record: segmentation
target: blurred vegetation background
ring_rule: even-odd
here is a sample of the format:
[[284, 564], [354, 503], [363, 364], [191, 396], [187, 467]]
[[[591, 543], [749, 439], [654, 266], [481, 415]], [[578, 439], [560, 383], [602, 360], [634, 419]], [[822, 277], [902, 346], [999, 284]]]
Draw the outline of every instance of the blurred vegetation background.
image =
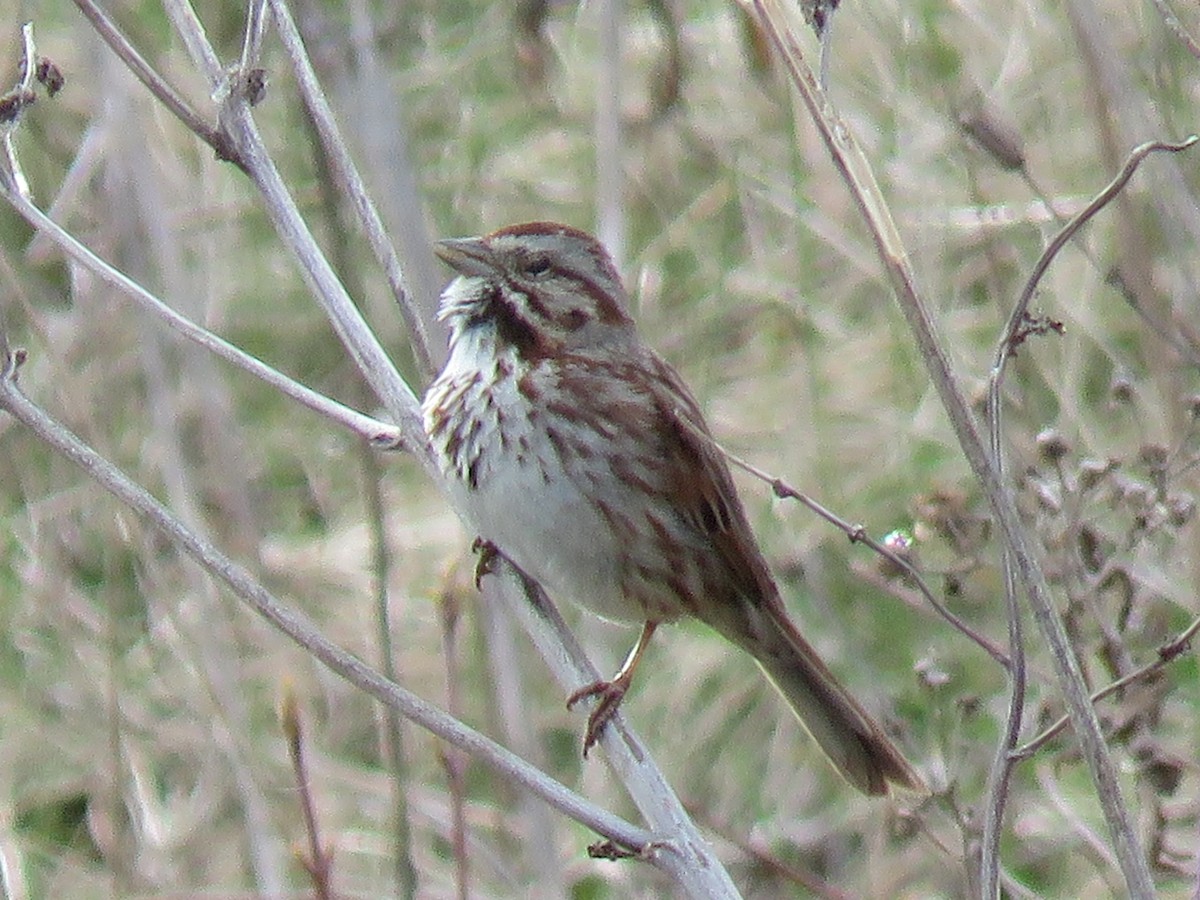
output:
[[[277, 709], [285, 689], [299, 697], [315, 799], [339, 897], [396, 893], [398, 860], [411, 859], [421, 897], [455, 895], [452, 771], [461, 773], [472, 896], [652, 897], [670, 890], [648, 865], [588, 860], [590, 836], [412, 727], [402, 729], [407, 857], [398, 853], [389, 734], [380, 710], [210, 584], [163, 539], [6, 417], [0, 416], [0, 866], [8, 897], [245, 896], [309, 889], [292, 849], [305, 841]], [[722, 443], [879, 536], [908, 532], [931, 585], [977, 631], [1004, 642], [1004, 601], [988, 514], [931, 388], [857, 211], [746, 13], [730, 2], [653, 0], [620, 10], [620, 259], [644, 334], [686, 376]], [[384, 503], [393, 656], [402, 683], [492, 735], [518, 732], [532, 761], [618, 813], [636, 815], [600, 759], [579, 759], [581, 724], [522, 636], [489, 628], [470, 582], [469, 539], [421, 471], [401, 454], [379, 455], [253, 380], [183, 345], [0, 208], [0, 308], [11, 343], [28, 349], [23, 388], [363, 658], [377, 662], [372, 493]], [[740, 481], [749, 512], [793, 611], [838, 675], [886, 721], [938, 791], [928, 800], [866, 801], [837, 780], [749, 661], [699, 626], [684, 624], [660, 635], [624, 708], [747, 896], [956, 897], [967, 893], [983, 791], [1007, 703], [1003, 670], [846, 537], [755, 481]], [[1136, 142], [1182, 138], [1196, 129], [1200, 64], [1151, 3], [845, 2], [834, 21], [829, 94], [872, 158], [954, 362], [980, 400], [997, 338], [1025, 278], [1058, 223], [1107, 183]], [[1198, 305], [1196, 152], [1152, 161], [1051, 267], [1034, 306], [1065, 329], [1022, 346], [1006, 389], [1009, 462], [1085, 672], [1097, 688], [1146, 661], [1199, 613], [1200, 557], [1195, 529]], [[342, 125], [402, 245], [412, 246], [537, 218], [596, 228], [596, 116], [602, 5], [303, 0], [293, 7]], [[0, 59], [13, 82], [23, 20], [67, 78], [64, 91], [28, 110], [15, 140], [37, 201], [93, 249], [199, 322], [311, 386], [370, 412], [375, 404], [261, 213], [252, 186], [155, 104], [68, 3], [5, 1]], [[1099, 705], [1163, 895], [1191, 896], [1197, 882], [1199, 694], [1195, 655], [1186, 652], [1164, 673]], [[1121, 896], [1090, 780], [1066, 732], [1018, 767], [1002, 853], [1011, 896]], [[415, 389], [422, 387], [383, 279], [327, 183], [279, 46], [267, 39], [268, 94], [254, 112], [315, 230]], [[156, 3], [123, 1], [109, 8], [145, 56], [203, 110], [208, 93]], [[1031, 633], [1030, 736], [1062, 712], [1049, 662]], [[618, 663], [635, 635], [565, 608], [602, 671]], [[196, 9], [223, 58], [236, 61], [243, 21], [236, 4], [201, 2]], [[519, 722], [501, 722], [496, 658], [516, 664]], [[412, 273], [421, 302], [432, 303], [443, 272]], [[1200, 35], [1200, 12], [1176, 2], [1185, 30]], [[396, 201], [401, 179], [413, 178], [420, 206]], [[1007, 154], [984, 148], [981, 133], [1002, 136]]]

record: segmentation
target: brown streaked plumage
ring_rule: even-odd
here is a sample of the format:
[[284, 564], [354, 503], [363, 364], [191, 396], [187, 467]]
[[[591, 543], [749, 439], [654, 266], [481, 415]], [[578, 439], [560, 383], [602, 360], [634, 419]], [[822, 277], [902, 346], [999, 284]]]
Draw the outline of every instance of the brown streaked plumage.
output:
[[585, 753], [628, 689], [642, 652], [658, 624], [692, 614], [754, 657], [841, 775], [866, 794], [885, 794], [890, 784], [922, 791], [921, 777], [852, 696], [843, 688], [789, 619], [736, 492], [727, 464], [711, 440], [700, 409], [676, 371], [643, 344], [627, 311], [624, 289], [608, 254], [591, 236], [567, 226], [537, 222], [505, 228], [484, 237], [441, 242], [438, 254], [460, 274], [443, 294], [441, 317], [451, 325], [451, 350], [445, 369], [426, 395], [423, 408], [427, 432], [450, 485], [479, 534], [557, 598], [566, 598], [610, 619], [643, 624], [642, 636], [615, 679], [584, 687], [569, 702], [596, 696], [585, 742]]

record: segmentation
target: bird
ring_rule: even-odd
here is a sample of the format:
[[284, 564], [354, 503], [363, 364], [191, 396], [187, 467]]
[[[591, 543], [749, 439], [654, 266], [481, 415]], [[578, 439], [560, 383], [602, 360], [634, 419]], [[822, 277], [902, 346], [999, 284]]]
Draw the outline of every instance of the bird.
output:
[[838, 680], [792, 621], [751, 528], [724, 455], [713, 440], [699, 405], [677, 371], [643, 341], [629, 312], [627, 293], [610, 255], [596, 238], [572, 226], [534, 221], [501, 228], [483, 236], [439, 241], [435, 252], [457, 274], [442, 293], [438, 316], [449, 328], [449, 351], [443, 369], [424, 395], [421, 418], [447, 489], [479, 538], [558, 599], [565, 599], [610, 620], [642, 625], [638, 642], [615, 677], [580, 687], [567, 704], [594, 697], [583, 744], [585, 756], [620, 705], [657, 627], [693, 615], [752, 656], [835, 768], [851, 786], [868, 795], [885, 795], [891, 787], [924, 792], [922, 777], [888, 736]]

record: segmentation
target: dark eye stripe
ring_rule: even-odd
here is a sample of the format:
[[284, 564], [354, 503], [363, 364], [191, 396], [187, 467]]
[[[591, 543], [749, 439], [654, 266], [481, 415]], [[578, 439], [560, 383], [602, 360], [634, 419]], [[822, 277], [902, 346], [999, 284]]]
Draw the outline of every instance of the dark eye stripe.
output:
[[630, 322], [629, 316], [622, 307], [600, 284], [585, 276], [575, 273], [571, 273], [578, 285], [578, 289], [592, 299], [595, 303], [596, 316], [603, 324], [621, 324]]
[[[607, 324], [624, 324], [630, 322], [630, 318], [623, 308], [600, 284], [577, 272], [563, 273], [575, 282], [574, 286], [579, 292], [594, 300], [595, 316], [600, 322]], [[530, 311], [546, 322], [555, 322], [555, 317], [547, 304], [542, 301], [536, 291], [525, 291], [516, 285], [510, 284], [512, 292], [524, 294]], [[587, 311], [574, 308], [560, 324], [572, 331], [586, 323], [577, 319], [580, 315], [588, 317]]]

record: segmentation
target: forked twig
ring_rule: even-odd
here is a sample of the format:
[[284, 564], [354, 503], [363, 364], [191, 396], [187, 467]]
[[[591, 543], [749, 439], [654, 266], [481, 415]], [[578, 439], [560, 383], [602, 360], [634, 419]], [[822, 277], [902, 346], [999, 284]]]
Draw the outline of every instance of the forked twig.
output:
[[49, 238], [69, 257], [96, 275], [104, 282], [126, 294], [137, 304], [182, 336], [268, 384], [307, 408], [337, 423], [377, 447], [392, 448], [400, 442], [401, 434], [395, 426], [358, 412], [310, 389], [181, 315], [145, 288], [103, 260], [49, 218], [27, 198], [0, 178], [0, 198], [6, 201], [41, 234]]
[[735, 466], [769, 485], [778, 498], [795, 500], [846, 534], [852, 543], [862, 543], [907, 575], [929, 604], [953, 627], [980, 647], [1000, 665], [1006, 669], [1011, 665], [1008, 655], [992, 641], [972, 628], [939, 600], [928, 586], [920, 572], [906, 559], [872, 537], [863, 526], [851, 523], [787, 483], [728, 450], [713, 438], [690, 423], [686, 416], [680, 415], [676, 419], [689, 428], [694, 436], [709, 444]]
[[1100, 193], [1072, 218], [1054, 237], [1036, 262], [1012, 310], [1001, 341], [997, 348], [992, 376], [993, 383], [1002, 380], [1004, 368], [1019, 346], [1022, 327], [1027, 318], [1029, 305], [1043, 276], [1056, 256], [1084, 225], [1113, 200], [1125, 186], [1144, 160], [1153, 152], [1181, 152], [1195, 145], [1200, 137], [1193, 135], [1180, 142], [1151, 141], [1141, 144], [1130, 153], [1120, 171]]
[[831, 157], [866, 222], [894, 292], [966, 458], [983, 489], [1031, 607], [1037, 625], [1051, 650], [1056, 675], [1087, 764], [1130, 896], [1148, 899], [1154, 897], [1154, 887], [1140, 837], [1122, 795], [1114, 763], [1109, 753], [1078, 662], [1053, 602], [1049, 585], [1033, 541], [1019, 515], [1012, 488], [998, 470], [980, 435], [954, 368], [924, 302], [904, 246], [870, 164], [847, 123], [839, 117], [804, 58], [804, 53], [795, 28], [779, 0], [753, 0], [754, 9], [774, 44]]
[[74, 0], [75, 4], [92, 25], [96, 32], [139, 80], [186, 128], [198, 136], [213, 149], [218, 159], [230, 162], [245, 171], [246, 167], [237, 148], [233, 145], [224, 131], [214, 126], [192, 107], [142, 56], [106, 12], [92, 0]]
[[167, 507], [22, 393], [16, 376], [26, 354], [16, 351], [0, 362], [0, 407], [31, 430], [42, 442], [87, 473], [110, 494], [162, 532], [191, 559], [261, 616], [322, 664], [374, 698], [394, 708], [426, 730], [486, 762], [491, 767], [536, 794], [558, 810], [621, 845], [637, 849], [654, 843], [654, 836], [584, 799], [492, 740], [471, 729], [409, 691], [388, 680], [357, 657], [332, 643], [308, 617], [281, 602], [246, 569], [181, 522]]
[[291, 62], [300, 95], [320, 139], [336, 183], [355, 211], [368, 243], [385, 276], [409, 335], [409, 342], [423, 379], [431, 381], [435, 373], [429, 328], [408, 290], [398, 254], [379, 213], [367, 190], [365, 183], [338, 130], [333, 111], [321, 89], [299, 32], [287, 6], [282, 0], [271, 0], [278, 33]]
[[[1040, 256], [1017, 299], [997, 346], [988, 386], [988, 432], [993, 462], [999, 474], [1003, 475], [1005, 458], [1002, 436], [1002, 387], [1008, 364], [1024, 341], [1036, 331], [1037, 322], [1030, 317], [1029, 306], [1042, 278], [1057, 255], [1085, 224], [1118, 195], [1146, 157], [1157, 151], [1179, 152], [1193, 146], [1198, 139], [1193, 136], [1180, 143], [1148, 142], [1134, 149], [1115, 178], [1056, 234]], [[1018, 574], [1014, 566], [1010, 548], [1006, 546], [1002, 555], [1006, 608], [1013, 665], [1010, 671], [1011, 685], [1005, 725], [989, 774], [988, 800], [985, 806], [980, 873], [981, 897], [993, 897], [998, 889], [1000, 873], [1000, 848], [1001, 830], [1013, 768], [1022, 755], [1013, 752], [1020, 737], [1024, 709], [1026, 677], [1022, 620], [1017, 597]], [[1089, 705], [1097, 699], [1092, 695]]]
[[[1200, 628], [1200, 617], [1197, 617], [1186, 629], [1173, 639], [1159, 647], [1157, 659], [1141, 666], [1093, 693], [1091, 697], [1093, 702], [1098, 702], [1134, 683], [1162, 671], [1190, 647], [1193, 639]], [[1016, 760], [1023, 760], [1030, 757], [1049, 741], [1064, 730], [1070, 723], [1068, 716], [1063, 716], [1024, 744], [1011, 750], [1010, 757]]]

